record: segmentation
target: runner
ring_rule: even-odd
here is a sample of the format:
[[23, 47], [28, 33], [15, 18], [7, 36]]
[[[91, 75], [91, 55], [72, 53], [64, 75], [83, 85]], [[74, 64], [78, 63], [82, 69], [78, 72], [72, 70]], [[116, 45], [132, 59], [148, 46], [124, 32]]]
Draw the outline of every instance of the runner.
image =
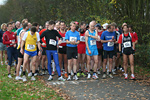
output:
[[[34, 80], [32, 81], [36, 80], [34, 76], [35, 72], [36, 63], [37, 53], [37, 45], [39, 49], [38, 55], [41, 55], [41, 49], [42, 51], [40, 44], [40, 40], [39, 33], [35, 32], [37, 31], [35, 26], [32, 26], [31, 29], [31, 31], [26, 32], [23, 37], [22, 40], [21, 44], [21, 48], [20, 52], [23, 54], [24, 52], [24, 56], [23, 69], [23, 75], [22, 79], [23, 77], [23, 82], [26, 81], [27, 81], [25, 74], [25, 72], [30, 55], [32, 58], [31, 60], [32, 64], [32, 75], [31, 80]], [[24, 50], [23, 46], [24, 47], [25, 44], [25, 50]], [[36, 44], [38, 41], [38, 45]]]
[[[82, 75], [84, 78], [86, 76], [83, 71], [84, 71], [85, 64], [84, 66], [85, 62], [85, 58], [86, 58], [85, 52], [86, 48], [85, 50], [86, 47], [85, 42], [85, 33], [86, 23], [85, 22], [81, 22], [79, 30], [80, 34], [80, 42], [77, 47], [78, 49], [78, 58], [77, 69], [78, 73], [77, 71], [77, 76], [80, 77]], [[81, 68], [81, 73], [79, 69], [79, 68]]]
[[135, 44], [139, 43], [138, 42], [138, 37], [136, 32], [134, 32], [133, 27], [132, 25], [129, 25], [129, 31], [132, 35], [133, 33], [133, 37], [135, 40]]
[[67, 31], [65, 37], [65, 38], [67, 45], [67, 52], [68, 66], [68, 79], [66, 80], [71, 80], [71, 68], [73, 63], [73, 67], [74, 75], [73, 79], [78, 80], [78, 78], [76, 74], [77, 68], [77, 57], [78, 59], [77, 55], [78, 57], [77, 52], [77, 45], [78, 45], [80, 41], [80, 37], [79, 32], [76, 31], [76, 23], [72, 22], [71, 21], [70, 26], [71, 30]]
[[[46, 44], [44, 43], [42, 43], [42, 45], [46, 45], [46, 52], [47, 57], [48, 61], [48, 70], [50, 75], [48, 79], [48, 80], [52, 80], [53, 79], [52, 75], [51, 66], [51, 55], [52, 53], [55, 63], [57, 72], [59, 77], [58, 80], [62, 81], [66, 81], [65, 80], [61, 75], [61, 72], [59, 64], [58, 55], [57, 50], [56, 37], [62, 38], [60, 34], [55, 30], [54, 31], [55, 22], [53, 21], [49, 21], [49, 25], [48, 30], [45, 31], [41, 34], [40, 38], [41, 38], [45, 37], [46, 41]], [[61, 39], [60, 41], [57, 43], [61, 43]]]
[[101, 25], [99, 23], [95, 25], [95, 28], [98, 34], [98, 38], [96, 42], [98, 51], [98, 63], [97, 74], [100, 74], [100, 68], [102, 68], [102, 64], [103, 52], [103, 46], [101, 45], [103, 45], [100, 40], [100, 38], [102, 34], [103, 30], [101, 30]]
[[132, 35], [129, 31], [129, 27], [126, 25], [124, 25], [123, 28], [123, 33], [125, 34], [120, 35], [119, 38], [118, 42], [119, 44], [119, 50], [121, 54], [121, 44], [122, 46], [123, 59], [123, 63], [125, 72], [125, 79], [128, 79], [127, 69], [128, 63], [128, 58], [129, 56], [129, 60], [131, 68], [131, 74], [132, 72], [131, 76], [131, 79], [135, 79], [134, 72], [134, 55], [133, 57], [135, 46], [135, 39], [133, 37], [133, 33]]
[[66, 55], [67, 50], [65, 38], [66, 31], [65, 30], [66, 27], [65, 22], [61, 21], [60, 24], [60, 29], [59, 33], [62, 37], [62, 42], [63, 43], [59, 44], [58, 56], [59, 54], [59, 66], [60, 64], [61, 71], [63, 74], [62, 68], [63, 70], [63, 64], [64, 62], [65, 73], [64, 75], [67, 79], [68, 78], [67, 69], [67, 64], [68, 66], [67, 61], [67, 53]]
[[10, 73], [12, 61], [13, 57], [16, 61], [15, 68], [15, 74], [16, 72], [16, 66], [18, 62], [17, 55], [16, 43], [17, 43], [16, 35], [15, 35], [13, 31], [12, 33], [12, 25], [13, 24], [9, 23], [7, 25], [7, 30], [3, 35], [3, 45], [4, 43], [7, 47], [7, 53], [9, 62], [7, 66], [8, 72], [8, 77], [11, 78], [12, 78], [11, 75], [11, 71]]
[[3, 55], [4, 57], [3, 53], [5, 53], [5, 64], [7, 64], [7, 50], [6, 52], [7, 48], [6, 45], [3, 44], [3, 35], [6, 31], [7, 29], [7, 25], [8, 24], [4, 23], [1, 25], [0, 36], [0, 59], [2, 67], [4, 63], [3, 62]]
[[89, 28], [90, 29], [85, 32], [85, 41], [86, 47], [87, 61], [88, 75], [87, 79], [90, 79], [91, 76], [90, 71], [90, 64], [92, 56], [94, 60], [94, 72], [92, 77], [94, 78], [92, 79], [98, 79], [98, 77], [96, 73], [97, 69], [98, 59], [98, 52], [96, 43], [96, 39], [98, 39], [98, 35], [96, 30], [95, 29], [95, 23], [93, 20], [91, 23], [90, 21]]
[[114, 30], [114, 26], [110, 24], [111, 25], [107, 25], [107, 30], [103, 32], [101, 37], [101, 41], [103, 44], [104, 55], [103, 66], [103, 76], [102, 77], [103, 79], [106, 78], [106, 70], [107, 58], [109, 55], [109, 77], [112, 78], [113, 78], [112, 73], [111, 75], [113, 61], [112, 57], [113, 59], [114, 47], [114, 43], [116, 40], [115, 32], [113, 32]]
[[[20, 47], [22, 39], [26, 31], [29, 29], [28, 24], [29, 23], [24, 23], [23, 26], [23, 30], [21, 30], [19, 34], [18, 45], [17, 49], [18, 53], [18, 61], [17, 68], [16, 72], [17, 70], [16, 77], [15, 79], [18, 80], [22, 79], [19, 75], [20, 68], [21, 64], [22, 66], [23, 56], [20, 52], [20, 49], [21, 45]], [[30, 73], [30, 70], [29, 71]], [[20, 72], [20, 74], [21, 74], [21, 73]], [[31, 75], [32, 75], [32, 74], [31, 73]], [[29, 75], [28, 74], [28, 76], [29, 76]]]
[[[42, 67], [42, 72], [43, 76], [44, 74], [48, 74], [48, 70], [47, 65], [48, 61], [47, 63], [46, 50], [46, 45], [45, 46], [41, 45], [43, 50], [42, 53], [42, 63], [41, 61]], [[42, 33], [47, 30], [49, 26], [49, 22], [47, 21], [45, 24], [45, 29], [42, 29], [39, 33], [41, 37], [41, 35]], [[46, 41], [45, 37], [44, 37], [40, 40], [42, 40], [42, 42], [46, 44]]]

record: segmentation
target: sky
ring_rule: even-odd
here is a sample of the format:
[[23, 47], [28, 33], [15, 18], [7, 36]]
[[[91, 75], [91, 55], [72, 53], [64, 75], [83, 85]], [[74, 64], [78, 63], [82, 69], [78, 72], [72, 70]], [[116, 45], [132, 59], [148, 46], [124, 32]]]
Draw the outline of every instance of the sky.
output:
[[3, 5], [5, 3], [3, 2], [7, 0], [5, 0], [0, 0], [0, 5]]

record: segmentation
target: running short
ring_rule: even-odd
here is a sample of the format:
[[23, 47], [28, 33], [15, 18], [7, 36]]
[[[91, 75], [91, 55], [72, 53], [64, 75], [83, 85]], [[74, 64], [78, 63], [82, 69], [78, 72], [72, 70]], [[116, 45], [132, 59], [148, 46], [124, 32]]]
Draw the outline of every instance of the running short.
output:
[[17, 48], [18, 58], [23, 58], [23, 56], [20, 51], [20, 47], [18, 50]]
[[90, 56], [98, 55], [98, 50], [96, 49], [90, 50], [91, 52], [91, 54], [88, 53], [88, 50], [86, 50], [86, 54]]
[[43, 51], [42, 50], [42, 55], [46, 55], [46, 48], [44, 47], [42, 47]]
[[0, 51], [2, 51], [7, 50], [6, 44], [5, 46], [1, 41], [0, 43]]
[[86, 48], [86, 46], [84, 45], [78, 45], [77, 49], [78, 47], [78, 53], [81, 54], [85, 54]]
[[67, 47], [65, 46], [59, 46], [58, 53], [63, 54], [67, 54]]
[[125, 49], [123, 50], [123, 54], [127, 55], [134, 54], [133, 51], [133, 49], [131, 48], [127, 49]]
[[101, 55], [103, 55], [103, 49], [98, 49], [98, 53], [99, 57]]
[[107, 59], [108, 55], [110, 57], [108, 58], [113, 58], [114, 51], [105, 51], [104, 49], [104, 59]]
[[77, 54], [78, 55], [77, 51], [77, 47], [67, 47], [67, 59], [73, 59], [71, 58], [77, 59], [78, 58]]
[[30, 56], [33, 57], [33, 56], [37, 56], [37, 51], [33, 51], [33, 52], [25, 50], [24, 52]]

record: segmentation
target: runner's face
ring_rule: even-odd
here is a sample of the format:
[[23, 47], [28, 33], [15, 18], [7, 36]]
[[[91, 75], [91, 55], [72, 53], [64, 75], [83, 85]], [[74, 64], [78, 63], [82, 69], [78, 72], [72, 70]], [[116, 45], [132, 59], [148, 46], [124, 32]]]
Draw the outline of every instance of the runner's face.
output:
[[129, 27], [129, 31], [132, 31], [132, 29], [133, 28]]
[[56, 23], [55, 28], [56, 26], [57, 31], [60, 27], [59, 23], [60, 22]]
[[55, 25], [56, 24], [51, 24], [53, 25], [49, 25], [50, 30], [51, 29], [54, 29]]
[[91, 30], [94, 30], [95, 28], [95, 24], [91, 24], [90, 27]]
[[7, 28], [8, 31], [11, 31], [13, 29], [12, 25], [9, 25]]
[[130, 29], [126, 27], [128, 26], [124, 26], [123, 29], [124, 32], [128, 32], [129, 30]]
[[76, 27], [76, 24], [72, 24], [71, 26], [71, 30], [75, 31]]
[[81, 25], [81, 29], [85, 29], [86, 28], [86, 24], [82, 24], [84, 25]]
[[113, 32], [115, 28], [116, 27], [112, 26], [111, 25], [110, 32]]
[[3, 25], [3, 29], [6, 30], [7, 28], [7, 26], [5, 25]]
[[60, 29], [64, 30], [66, 27], [65, 23], [61, 23], [60, 25]]
[[47, 28], [48, 30], [49, 25], [47, 22], [45, 25], [46, 30]]

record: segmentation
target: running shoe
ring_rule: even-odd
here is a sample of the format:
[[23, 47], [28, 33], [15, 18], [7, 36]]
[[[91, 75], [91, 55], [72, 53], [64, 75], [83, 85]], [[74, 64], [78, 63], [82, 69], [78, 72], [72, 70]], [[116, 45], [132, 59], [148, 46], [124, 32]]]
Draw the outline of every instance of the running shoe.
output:
[[62, 76], [58, 78], [58, 81], [65, 81], [66, 79], [65, 80]]
[[71, 75], [68, 75], [67, 81], [70, 81], [71, 79]]
[[75, 80], [79, 80], [78, 79], [77, 75], [74, 75], [73, 79]]
[[107, 75], [111, 78], [114, 78], [112, 74]]
[[36, 80], [34, 76], [32, 76], [31, 79], [31, 81], [35, 81]]
[[103, 74], [102, 79], [106, 79], [106, 74]]
[[24, 79], [19, 76], [16, 76], [15, 80], [21, 80]]
[[125, 78], [125, 80], [128, 79], [128, 74], [124, 74]]
[[77, 76], [80, 77], [80, 72], [79, 73], [78, 71]]
[[12, 77], [9, 73], [8, 78], [12, 78]]
[[101, 74], [99, 69], [98, 71], [97, 69], [97, 74], [100, 75]]
[[3, 66], [3, 61], [1, 61], [1, 65]]
[[134, 80], [135, 78], [134, 74], [131, 75], [131, 80]]
[[67, 78], [68, 78], [68, 74], [66, 73], [63, 75]]
[[93, 74], [92, 78], [94, 79], [98, 79], [98, 78], [97, 74]]
[[88, 75], [87, 79], [90, 79], [91, 78], [91, 74], [89, 72]]
[[31, 77], [32, 75], [31, 71], [29, 74], [28, 72], [28, 77]]
[[54, 80], [52, 79], [54, 78], [50, 75], [48, 79], [48, 81]]
[[81, 75], [84, 77], [86, 77], [86, 76], [82, 71]]
[[23, 82], [27, 81], [26, 76], [23, 76], [22, 78]]
[[52, 76], [54, 76], [54, 73], [56, 72], [52, 71]]

